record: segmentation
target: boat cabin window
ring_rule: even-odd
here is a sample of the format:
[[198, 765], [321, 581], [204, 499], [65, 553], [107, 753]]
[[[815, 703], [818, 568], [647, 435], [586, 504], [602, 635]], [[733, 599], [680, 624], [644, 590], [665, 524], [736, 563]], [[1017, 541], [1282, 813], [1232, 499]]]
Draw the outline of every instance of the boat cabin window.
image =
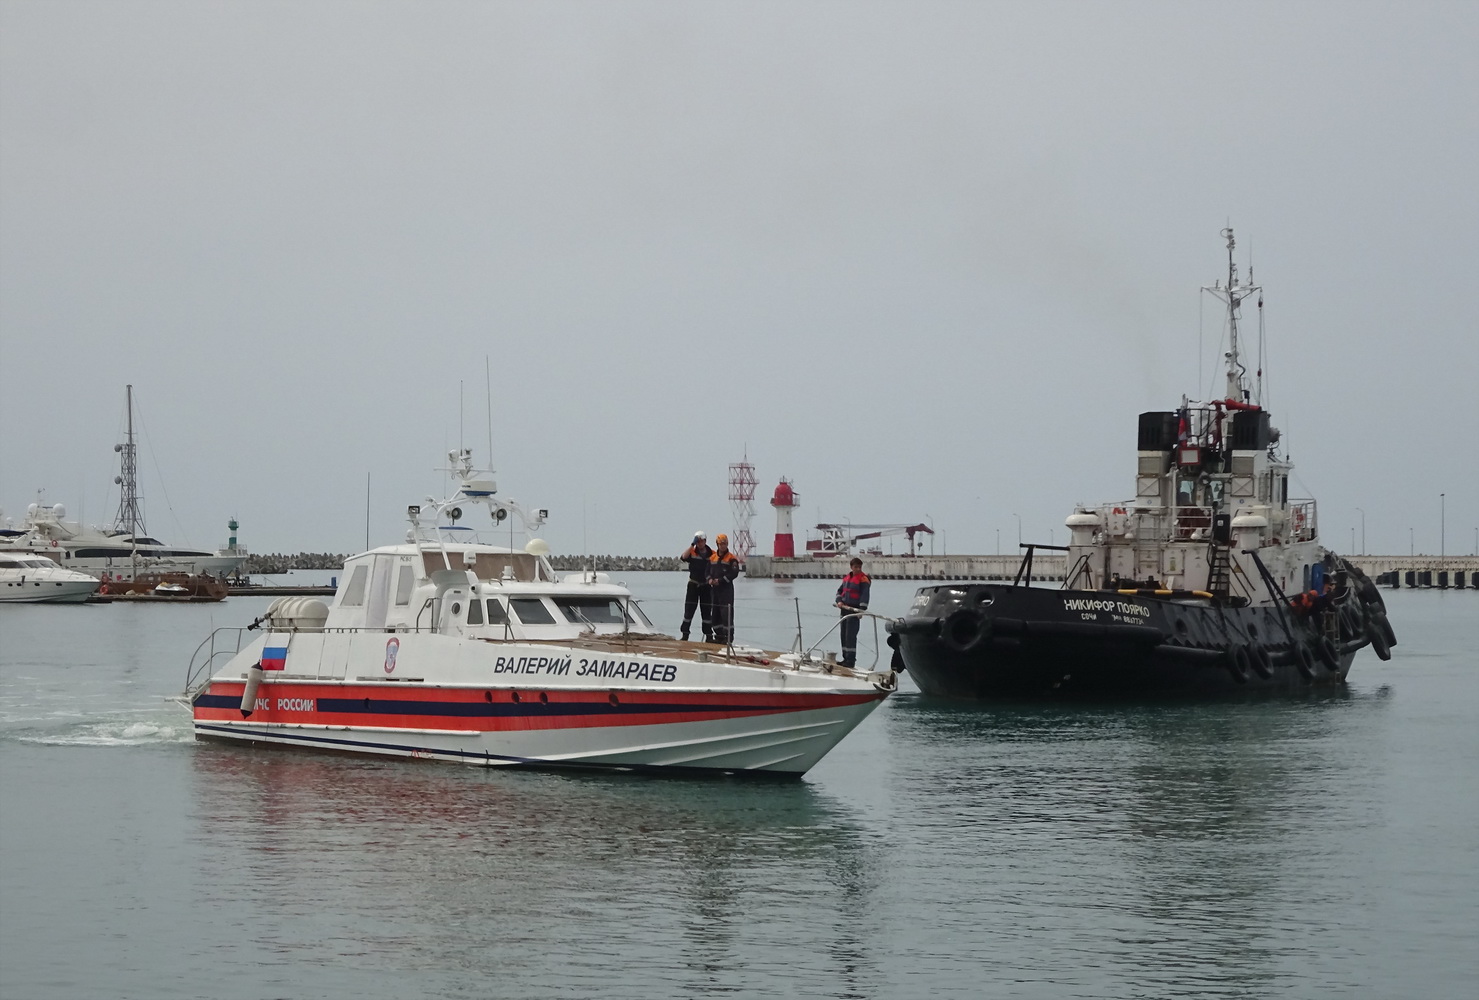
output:
[[368, 571], [368, 567], [362, 564], [355, 567], [341, 602], [341, 606], [362, 606], [364, 602]]
[[468, 604], [467, 623], [470, 625], [479, 625], [483, 624], [483, 603], [476, 599], [471, 599]]
[[398, 573], [395, 600], [395, 606], [409, 606], [414, 581], [414, 571], [412, 566], [408, 565], [399, 566]]
[[[521, 582], [534, 582], [538, 580], [538, 561], [535, 556], [524, 553], [496, 553], [478, 552], [474, 554], [474, 562], [468, 565], [464, 551], [449, 549], [446, 556], [453, 569], [461, 569], [464, 565], [472, 570], [478, 579], [491, 581], [510, 580]], [[423, 564], [427, 575], [446, 568], [441, 551], [423, 551]]]
[[487, 624], [492, 625], [506, 625], [510, 623], [506, 612], [502, 604], [499, 600], [490, 598], [486, 601], [487, 607]]
[[516, 616], [521, 623], [527, 625], [555, 625], [555, 619], [542, 600], [538, 598], [510, 598], [509, 603]]
[[570, 622], [577, 624], [620, 624], [634, 623], [631, 618], [623, 614], [622, 602], [619, 598], [590, 596], [561, 596], [553, 598], [555, 604]]

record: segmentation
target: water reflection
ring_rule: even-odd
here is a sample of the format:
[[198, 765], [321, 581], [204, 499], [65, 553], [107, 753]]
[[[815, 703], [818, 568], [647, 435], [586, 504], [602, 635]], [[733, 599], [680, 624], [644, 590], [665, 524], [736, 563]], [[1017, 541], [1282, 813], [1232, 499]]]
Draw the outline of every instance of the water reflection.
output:
[[[1338, 874], [1338, 845], [1312, 842], [1307, 831], [1357, 825], [1358, 803], [1372, 800], [1371, 778], [1350, 761], [1349, 749], [1376, 731], [1386, 698], [1340, 694], [1217, 705], [1061, 706], [963, 706], [917, 698], [896, 698], [885, 718], [897, 761], [919, 761], [902, 783], [911, 814], [951, 817], [923, 846], [936, 864], [970, 866], [972, 880], [989, 889], [996, 911], [980, 913], [1054, 969], [1088, 948], [1131, 993], [1161, 995], [1194, 988], [1217, 995], [1253, 995], [1298, 973], [1302, 959], [1343, 945], [1313, 938], [1297, 916], [1310, 906], [1333, 906], [1330, 875]], [[1035, 932], [1024, 931], [1013, 917], [1035, 924]]]
[[877, 993], [878, 957], [858, 941], [878, 907], [874, 896], [882, 862], [849, 809], [809, 785], [500, 771], [201, 745], [193, 759], [199, 833], [211, 858], [228, 849], [234, 859], [230, 884], [207, 878], [220, 901], [313, 923], [328, 909], [345, 928], [305, 940], [274, 923], [257, 944], [294, 957], [408, 968], [496, 971], [531, 994], [595, 995], [639, 962], [644, 976], [667, 975], [672, 995], [693, 995], [811, 976], [857, 996]]

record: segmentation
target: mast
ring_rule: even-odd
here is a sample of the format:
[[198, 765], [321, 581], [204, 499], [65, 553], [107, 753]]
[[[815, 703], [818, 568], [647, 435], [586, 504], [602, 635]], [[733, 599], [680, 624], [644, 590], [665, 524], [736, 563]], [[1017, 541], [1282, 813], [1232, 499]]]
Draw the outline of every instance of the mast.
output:
[[136, 466], [136, 446], [132, 415], [132, 384], [126, 385], [127, 420], [126, 442], [115, 446], [115, 452], [120, 454], [120, 474], [115, 479], [115, 483], [121, 486], [120, 503], [115, 519], [115, 528], [126, 528], [131, 540], [131, 559], [133, 575], [137, 576], [137, 536], [143, 528], [137, 485]]
[[1246, 369], [1239, 361], [1238, 323], [1240, 303], [1255, 292], [1261, 292], [1261, 288], [1253, 284], [1251, 266], [1247, 282], [1240, 282], [1236, 265], [1233, 257], [1235, 242], [1233, 229], [1229, 226], [1220, 232], [1227, 240], [1228, 272], [1227, 284], [1224, 288], [1220, 282], [1204, 289], [1226, 304], [1229, 335], [1229, 350], [1225, 356], [1227, 361], [1226, 384], [1226, 398], [1241, 403], [1249, 402], [1249, 394], [1246, 385]]

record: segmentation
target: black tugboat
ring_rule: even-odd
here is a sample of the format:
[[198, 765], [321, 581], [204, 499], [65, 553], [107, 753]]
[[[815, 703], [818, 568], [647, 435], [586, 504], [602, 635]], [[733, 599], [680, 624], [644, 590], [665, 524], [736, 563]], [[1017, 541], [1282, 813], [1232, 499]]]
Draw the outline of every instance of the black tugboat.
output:
[[[1279, 434], [1263, 404], [1262, 370], [1251, 383], [1239, 358], [1240, 305], [1256, 293], [1261, 322], [1262, 288], [1238, 276], [1232, 230], [1227, 228], [1228, 282], [1204, 289], [1226, 304], [1229, 342], [1226, 397], [1201, 404], [1186, 400], [1175, 410], [1140, 414], [1135, 500], [1076, 511], [1065, 520], [1071, 536], [1068, 546], [1024, 545], [1025, 557], [1013, 584], [946, 584], [921, 588], [905, 617], [888, 625], [896, 658], [926, 695], [960, 698], [1211, 696], [1254, 690], [1290, 690], [1344, 683], [1356, 651], [1368, 645], [1385, 661], [1396, 641], [1377, 587], [1357, 567], [1318, 544], [1316, 501], [1288, 497], [1292, 463], [1280, 453]], [[1066, 552], [1067, 575], [1062, 590], [1030, 587], [1032, 555], [1040, 548]]]

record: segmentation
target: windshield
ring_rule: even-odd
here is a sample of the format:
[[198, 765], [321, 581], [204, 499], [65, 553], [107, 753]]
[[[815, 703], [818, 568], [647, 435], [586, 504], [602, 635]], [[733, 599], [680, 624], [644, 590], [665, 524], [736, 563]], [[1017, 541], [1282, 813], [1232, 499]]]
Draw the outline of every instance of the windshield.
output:
[[636, 618], [623, 614], [623, 599], [615, 597], [583, 596], [558, 596], [552, 599], [568, 620], [578, 624], [613, 624], [620, 625], [637, 623]]

